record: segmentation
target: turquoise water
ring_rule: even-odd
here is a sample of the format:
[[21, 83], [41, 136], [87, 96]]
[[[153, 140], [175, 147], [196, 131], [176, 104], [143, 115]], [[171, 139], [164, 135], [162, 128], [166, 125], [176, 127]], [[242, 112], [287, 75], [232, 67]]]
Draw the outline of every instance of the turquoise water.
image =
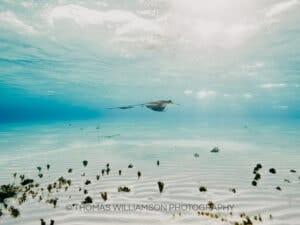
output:
[[[230, 120], [237, 118], [254, 119], [274, 118], [283, 121], [299, 117], [300, 96], [299, 59], [299, 4], [295, 1], [289, 1], [285, 4], [279, 1], [248, 1], [241, 3], [234, 0], [225, 5], [217, 0], [201, 4], [191, 0], [184, 4], [180, 1], [134, 1], [126, 4], [122, 1], [54, 1], [1, 1], [0, 6], [0, 117], [1, 123], [13, 122], [48, 121], [100, 118], [99, 119], [153, 118], [166, 117], [205, 119], [224, 117]], [[168, 98], [180, 104], [180, 107], [172, 107], [163, 115], [142, 109], [116, 112], [104, 110], [108, 107], [140, 103]]]
[[[299, 3], [292, 0], [285, 3], [278, 1], [247, 1], [242, 3], [232, 0], [227, 5], [217, 0], [201, 4], [191, 0], [184, 4], [180, 1], [134, 1], [126, 4], [122, 1], [52, 1], [1, 1], [0, 6], [0, 153], [3, 157], [16, 152], [29, 154], [33, 151], [48, 151], [83, 138], [87, 142], [93, 143], [114, 135], [111, 139], [140, 141], [147, 140], [211, 140], [211, 147], [230, 141], [262, 146], [267, 145], [282, 151], [298, 152], [299, 140], [300, 73], [299, 60]], [[166, 112], [155, 112], [143, 107], [126, 110], [108, 110], [107, 108], [148, 102], [163, 99], [171, 99], [179, 105], [167, 107]], [[45, 144], [40, 145], [37, 140], [42, 140]]]
[[[4, 215], [4, 224], [23, 225], [39, 223], [41, 217], [48, 221], [54, 218], [58, 224], [97, 224], [103, 222], [114, 224], [155, 224], [160, 223], [199, 224], [199, 215], [194, 215], [171, 218], [167, 215], [149, 214], [133, 214], [121, 216], [116, 214], [86, 215], [65, 210], [65, 205], [81, 201], [84, 196], [77, 192], [83, 181], [82, 173], [87, 172], [87, 177], [93, 181], [89, 191], [97, 201], [101, 201], [99, 191], [108, 191], [110, 202], [205, 202], [212, 201], [238, 204], [235, 213], [246, 212], [253, 215], [262, 214], [265, 224], [269, 224], [269, 213], [274, 215], [274, 224], [296, 224], [299, 220], [300, 198], [299, 188], [300, 104], [300, 0], [212, 0], [208, 1], [190, 0], [102, 0], [22, 0], [18, 1], [0, 0], [0, 185], [14, 182], [12, 174], [16, 172], [39, 180], [42, 186], [64, 175], [72, 177], [72, 190], [63, 193], [57, 208], [53, 209], [46, 204], [39, 204], [31, 200], [23, 206], [17, 206], [23, 212], [18, 220]], [[141, 104], [154, 101], [171, 99], [176, 104], [168, 105], [164, 112], [155, 112], [146, 107], [136, 107], [124, 110], [107, 108]], [[253, 167], [258, 163], [263, 164], [262, 179], [257, 187], [252, 187]], [[108, 162], [112, 169], [110, 176], [101, 176], [100, 183], [94, 179]], [[127, 196], [117, 192], [117, 185], [129, 185], [132, 190]], [[163, 180], [167, 185], [163, 194], [158, 194], [157, 180]], [[41, 166], [45, 172], [43, 178], [37, 178], [36, 166]], [[206, 184], [209, 191], [203, 196], [198, 187]], [[277, 175], [269, 174], [268, 168], [276, 167]], [[216, 146], [220, 148], [220, 152], [215, 154], [209, 151]], [[88, 168], [82, 168], [82, 160], [89, 160]], [[44, 170], [46, 164], [52, 164], [49, 173]], [[142, 178], [137, 180], [137, 170], [142, 171]], [[233, 187], [238, 189], [237, 195], [228, 190]], [[125, 172], [121, 177], [117, 174], [118, 168]], [[129, 162], [134, 164], [134, 169], [128, 169]], [[71, 175], [67, 172], [69, 168], [75, 169]], [[278, 185], [282, 188], [281, 192], [275, 189]], [[159, 167], [155, 163], [159, 159], [161, 163]]]

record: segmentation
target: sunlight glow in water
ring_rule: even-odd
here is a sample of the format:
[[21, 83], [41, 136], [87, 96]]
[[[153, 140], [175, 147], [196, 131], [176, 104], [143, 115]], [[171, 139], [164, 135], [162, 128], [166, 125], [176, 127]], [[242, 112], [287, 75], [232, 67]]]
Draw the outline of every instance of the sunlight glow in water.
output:
[[[299, 77], [299, 13], [300, 5], [298, 0], [278, 1], [242, 1], [232, 0], [224, 2], [219, 0], [203, 1], [136, 0], [126, 4], [121, 1], [53, 1], [1, 1], [0, 6], [0, 70], [1, 121], [56, 118], [84, 118], [108, 115], [104, 108], [126, 104], [133, 104], [162, 99], [172, 99], [183, 106], [170, 110], [173, 115], [207, 116], [220, 113], [224, 116], [283, 116], [294, 117], [299, 115], [300, 82]], [[132, 111], [135, 115], [140, 115], [140, 111]]]

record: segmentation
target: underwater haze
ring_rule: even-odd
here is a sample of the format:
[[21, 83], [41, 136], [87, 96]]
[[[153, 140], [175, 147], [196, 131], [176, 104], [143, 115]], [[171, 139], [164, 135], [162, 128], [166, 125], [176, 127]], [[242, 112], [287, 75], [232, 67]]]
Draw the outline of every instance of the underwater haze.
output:
[[[225, 224], [294, 225], [300, 222], [300, 154], [300, 0], [57, 0], [0, 0], [0, 223], [4, 225], [37, 225], [41, 224], [70, 225], [165, 224], [216, 225]], [[82, 211], [71, 208], [76, 204], [83, 207], [90, 202], [98, 204], [204, 204], [207, 211], [187, 211], [99, 212]], [[208, 206], [233, 204], [233, 211], [215, 210]]]
[[[118, 120], [131, 118], [156, 119], [161, 117], [176, 118], [210, 119], [221, 118], [276, 118], [282, 120], [299, 119], [300, 111], [300, 40], [300, 5], [298, 0], [280, 1], [269, 0], [243, 1], [232, 0], [224, 2], [219, 0], [201, 1], [136, 0], [128, 2], [118, 0], [102, 1], [55, 0], [29, 1], [17, 1], [3, 0], [0, 4], [0, 119], [1, 123], [37, 121], [87, 119], [96, 118]], [[126, 105], [135, 104], [164, 99], [171, 99], [181, 106], [168, 108], [168, 116], [142, 109], [110, 111], [105, 108]]]

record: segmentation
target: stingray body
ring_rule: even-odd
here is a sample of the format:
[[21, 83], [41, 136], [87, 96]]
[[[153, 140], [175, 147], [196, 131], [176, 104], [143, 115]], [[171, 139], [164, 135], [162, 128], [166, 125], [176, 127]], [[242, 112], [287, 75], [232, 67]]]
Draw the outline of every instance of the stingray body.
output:
[[170, 100], [160, 100], [162, 101], [151, 102], [143, 104], [143, 106], [147, 107], [147, 108], [152, 110], [154, 111], [161, 112], [165, 110], [168, 104], [172, 104], [174, 103]]
[[107, 108], [110, 109], [123, 109], [121, 110], [128, 109], [132, 109], [132, 108], [140, 106], [141, 107], [146, 107], [151, 110], [158, 112], [162, 112], [166, 109], [167, 105], [171, 104], [175, 104], [170, 100], [161, 100], [159, 101], [155, 101], [141, 104], [133, 105], [123, 106], [111, 108]]

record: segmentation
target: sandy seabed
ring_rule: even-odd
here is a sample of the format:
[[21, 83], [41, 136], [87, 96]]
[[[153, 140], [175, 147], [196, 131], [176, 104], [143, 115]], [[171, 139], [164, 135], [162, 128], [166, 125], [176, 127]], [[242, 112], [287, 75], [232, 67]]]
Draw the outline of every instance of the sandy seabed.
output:
[[[30, 225], [39, 224], [42, 217], [49, 225], [52, 218], [57, 225], [108, 224], [234, 224], [246, 219], [240, 215], [246, 214], [254, 224], [297, 225], [300, 219], [300, 190], [299, 167], [300, 155], [293, 151], [283, 153], [281, 148], [267, 149], [263, 146], [227, 140], [163, 139], [129, 140], [116, 137], [104, 138], [100, 142], [82, 139], [71, 139], [63, 144], [55, 144], [49, 140], [55, 139], [55, 135], [51, 136], [48, 134], [32, 142], [16, 145], [19, 151], [9, 154], [2, 152], [0, 178], [1, 184], [14, 183], [13, 173], [24, 174], [28, 178], [32, 178], [45, 188], [62, 176], [73, 181], [68, 190], [52, 191], [51, 196], [59, 198], [56, 208], [45, 202], [49, 197], [46, 190], [41, 195], [43, 199], [40, 203], [37, 196], [34, 200], [29, 196], [25, 204], [19, 205], [16, 199], [8, 200], [9, 205], [13, 205], [20, 210], [21, 214], [18, 218], [13, 218], [5, 212], [1, 219], [1, 224], [8, 225]], [[261, 177], [256, 187], [251, 184], [254, 178], [253, 169], [258, 162], [263, 166], [260, 170]], [[220, 152], [211, 154], [212, 142], [219, 144]], [[92, 197], [93, 201], [92, 205], [84, 205], [80, 203], [88, 196]], [[131, 192], [117, 192], [120, 186], [127, 186]], [[110, 170], [109, 174], [101, 175], [101, 170], [106, 168], [108, 162]], [[162, 181], [165, 189], [160, 194], [157, 181]], [[38, 166], [42, 167], [43, 178], [38, 178]], [[214, 209], [205, 208], [209, 202], [214, 203]], [[107, 192], [107, 202], [101, 196], [101, 192]], [[276, 168], [276, 174], [269, 173], [269, 168]], [[203, 192], [198, 191], [201, 185], [208, 190]], [[82, 160], [88, 160], [88, 165], [84, 168]], [[141, 171], [141, 178], [137, 176], [137, 171]], [[91, 184], [85, 185], [86, 180], [90, 180]], [[51, 166], [49, 170], [45, 169], [47, 164]], [[295, 169], [297, 173], [292, 173], [290, 169]], [[133, 168], [128, 168], [128, 164], [132, 164]], [[67, 172], [72, 167], [72, 173]], [[84, 189], [89, 192], [84, 195]], [[43, 147], [44, 151], [37, 151]], [[161, 162], [157, 167], [157, 160]], [[122, 169], [122, 176], [118, 175]], [[95, 178], [100, 175], [99, 181]], [[196, 152], [200, 157], [195, 157]], [[275, 190], [279, 186], [281, 190]]]

